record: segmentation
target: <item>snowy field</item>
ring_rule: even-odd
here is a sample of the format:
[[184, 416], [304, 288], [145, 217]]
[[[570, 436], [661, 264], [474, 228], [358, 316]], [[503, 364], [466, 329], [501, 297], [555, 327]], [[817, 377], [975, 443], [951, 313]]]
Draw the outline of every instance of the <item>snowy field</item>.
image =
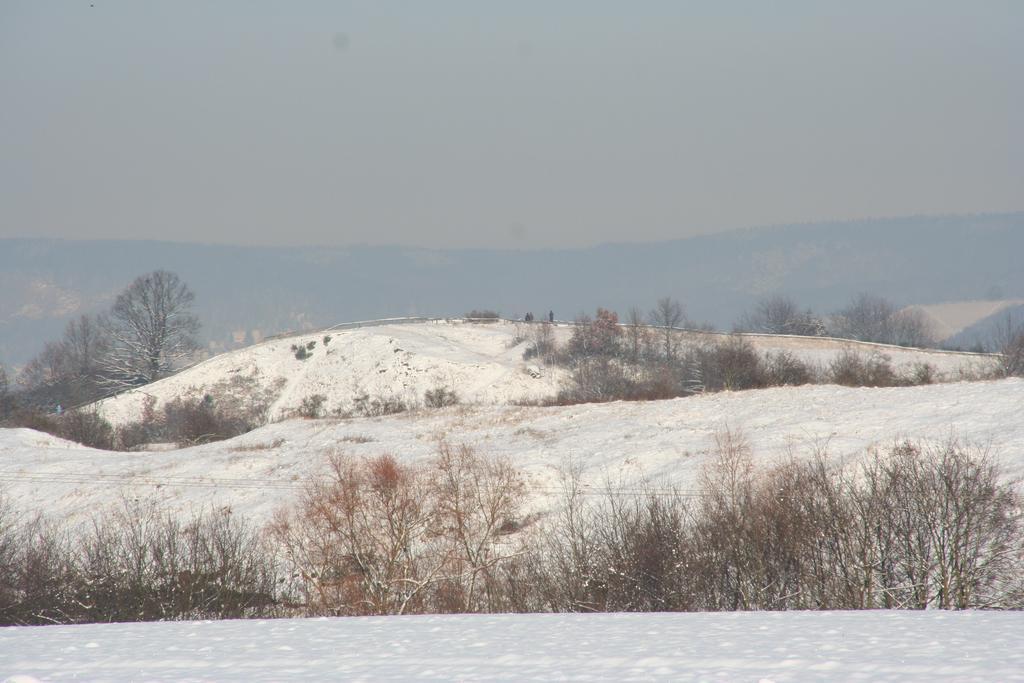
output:
[[0, 628], [0, 675], [16, 681], [197, 681], [566, 680], [570, 681], [685, 680], [773, 682], [806, 681], [1024, 681], [1024, 613], [974, 612], [774, 612], [679, 614], [478, 615], [162, 623]]
[[408, 463], [432, 457], [441, 439], [507, 457], [526, 477], [529, 488], [528, 509], [548, 510], [559, 494], [559, 472], [570, 460], [581, 469], [584, 481], [597, 493], [607, 481], [628, 487], [644, 484], [692, 489], [723, 427], [742, 430], [758, 461], [767, 462], [824, 448], [835, 458], [856, 458], [874, 445], [885, 449], [900, 438], [935, 443], [955, 437], [964, 445], [990, 449], [1001, 460], [1009, 476], [1024, 476], [1024, 379], [877, 389], [822, 385], [720, 393], [664, 401], [593, 404], [562, 407], [462, 406], [376, 418], [292, 420], [270, 425], [230, 440], [181, 450], [133, 453], [97, 451], [26, 429], [0, 429], [0, 486], [16, 510], [42, 510], [58, 519], [83, 522], [126, 499], [145, 501], [188, 515], [200, 510], [227, 509], [260, 525], [279, 507], [291, 501], [310, 479], [318, 475], [328, 453], [341, 452], [364, 457], [388, 453]]
[[[505, 405], [519, 401], [554, 396], [562, 384], [566, 370], [522, 359], [532, 325], [504, 321], [484, 324], [455, 320], [404, 324], [378, 325], [274, 339], [212, 358], [164, 380], [99, 403], [100, 413], [114, 425], [141, 419], [146, 396], [152, 396], [158, 411], [164, 402], [183, 396], [201, 398], [204, 394], [253, 396], [264, 394], [269, 405], [269, 415], [273, 420], [293, 413], [307, 396], [320, 394], [326, 397], [325, 412], [350, 409], [355, 395], [399, 399], [411, 405], [422, 403], [424, 392], [441, 386], [456, 391], [463, 402], [482, 405]], [[814, 367], [825, 367], [839, 353], [849, 348], [865, 355], [877, 353], [887, 356], [898, 373], [909, 373], [916, 364], [929, 363], [941, 378], [953, 379], [982, 372], [994, 363], [992, 356], [905, 348], [819, 338], [760, 335], [744, 335], [762, 353], [788, 352]], [[722, 340], [723, 334], [679, 333], [680, 339], [688, 344]], [[574, 327], [564, 324], [555, 326], [555, 338], [562, 344], [570, 338]], [[305, 360], [296, 359], [293, 348], [313, 344]]]

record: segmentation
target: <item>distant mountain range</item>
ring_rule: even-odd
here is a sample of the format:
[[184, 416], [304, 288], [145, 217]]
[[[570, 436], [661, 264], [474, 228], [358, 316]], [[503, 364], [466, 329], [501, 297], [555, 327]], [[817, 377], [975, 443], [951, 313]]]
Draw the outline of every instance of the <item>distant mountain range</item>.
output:
[[390, 247], [303, 247], [269, 248], [135, 241], [0, 240], [0, 362], [17, 367], [38, 352], [45, 340], [57, 338], [69, 318], [105, 308], [135, 276], [159, 268], [175, 271], [196, 292], [196, 308], [212, 350], [233, 348], [274, 333], [315, 328], [343, 321], [405, 315], [458, 316], [473, 308], [489, 308], [511, 317], [552, 312], [562, 320], [601, 306], [624, 313], [633, 305], [647, 311], [659, 297], [668, 295], [683, 301], [690, 319], [726, 328], [762, 296], [781, 292], [822, 313], [835, 310], [860, 291], [886, 296], [901, 305], [977, 299], [1024, 298], [1024, 212], [1005, 214], [917, 217], [758, 228], [667, 242], [605, 245], [593, 248], [531, 251], [430, 249]]

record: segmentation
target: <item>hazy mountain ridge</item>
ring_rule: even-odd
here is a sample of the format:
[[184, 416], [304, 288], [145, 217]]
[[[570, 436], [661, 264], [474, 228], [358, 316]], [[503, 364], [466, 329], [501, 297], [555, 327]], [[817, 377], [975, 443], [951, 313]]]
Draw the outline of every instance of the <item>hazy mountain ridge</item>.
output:
[[460, 315], [471, 308], [490, 307], [510, 316], [553, 310], [563, 320], [602, 305], [622, 312], [635, 305], [645, 309], [659, 296], [672, 295], [685, 303], [691, 318], [727, 327], [762, 295], [780, 291], [821, 312], [835, 310], [860, 290], [874, 292], [902, 304], [1024, 296], [1024, 270], [1018, 264], [1024, 249], [1024, 212], [1005, 214], [900, 218], [759, 228], [661, 243], [605, 245], [583, 249], [520, 251], [486, 250], [439, 250], [403, 247], [245, 247], [158, 242], [0, 239], [0, 362], [16, 365], [24, 362], [59, 332], [69, 317], [103, 308], [137, 275], [160, 267], [177, 272], [195, 292], [205, 338], [223, 349], [280, 331], [309, 329], [342, 321], [411, 314]]

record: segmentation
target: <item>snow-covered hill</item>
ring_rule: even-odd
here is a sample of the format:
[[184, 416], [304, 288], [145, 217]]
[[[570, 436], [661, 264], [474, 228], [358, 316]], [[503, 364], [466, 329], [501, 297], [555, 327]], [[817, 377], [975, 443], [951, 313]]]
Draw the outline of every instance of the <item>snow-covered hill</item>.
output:
[[572, 460], [595, 492], [607, 481], [631, 487], [641, 483], [690, 489], [723, 427], [743, 431], [757, 459], [770, 460], [825, 447], [834, 457], [856, 457], [871, 445], [887, 446], [897, 439], [943, 441], [953, 436], [963, 443], [990, 449], [1002, 459], [1011, 477], [1024, 474], [1024, 379], [1001, 380], [885, 389], [855, 389], [824, 385], [721, 393], [665, 401], [597, 404], [545, 408], [512, 406], [460, 406], [375, 418], [292, 420], [272, 424], [231, 440], [176, 451], [129, 453], [100, 451], [79, 446], [29, 430], [0, 430], [0, 478], [7, 496], [18, 510], [42, 510], [60, 519], [83, 521], [124, 499], [148, 501], [183, 513], [212, 507], [228, 509], [258, 523], [268, 520], [275, 509], [293, 499], [305, 483], [319, 473], [328, 452], [372, 456], [389, 452], [406, 462], [432, 457], [441, 439], [508, 457], [526, 475], [530, 488], [529, 507], [537, 511], [554, 505], [559, 489], [559, 472]]
[[505, 323], [480, 324], [457, 321], [432, 321], [409, 324], [382, 324], [273, 339], [247, 348], [222, 354], [168, 378], [99, 403], [100, 413], [115, 425], [141, 418], [147, 395], [156, 398], [156, 408], [176, 397], [231, 394], [268, 401], [270, 420], [293, 414], [304, 398], [319, 394], [326, 397], [325, 412], [350, 409], [354, 398], [362, 393], [373, 398], [396, 399], [411, 405], [420, 404], [426, 391], [440, 387], [456, 391], [462, 401], [481, 404], [507, 403], [550, 396], [556, 392], [562, 374], [558, 369], [546, 368], [522, 361], [523, 345], [515, 345], [515, 326]]
[[[233, 396], [245, 403], [263, 403], [272, 421], [293, 414], [307, 396], [324, 395], [326, 414], [350, 409], [354, 398], [362, 393], [372, 398], [397, 399], [413, 406], [422, 403], [425, 391], [441, 387], [455, 391], [463, 402], [484, 405], [503, 405], [555, 395], [566, 373], [563, 369], [522, 360], [531, 326], [503, 321], [483, 324], [456, 320], [402, 324], [380, 324], [275, 339], [215, 357], [168, 378], [99, 403], [100, 413], [115, 425], [141, 419], [148, 395], [154, 398], [157, 410], [165, 402], [183, 396], [202, 397], [208, 393], [218, 399]], [[953, 379], [982, 371], [994, 362], [990, 356], [903, 348], [828, 339], [761, 335], [745, 335], [762, 352], [786, 351], [813, 365], [824, 366], [843, 349], [886, 354], [898, 371], [907, 371], [920, 362], [932, 365], [940, 376]], [[698, 343], [722, 337], [716, 333], [679, 333], [684, 340]], [[572, 325], [556, 325], [555, 338], [564, 343], [572, 334]], [[296, 356], [299, 348], [309, 354], [303, 360]]]

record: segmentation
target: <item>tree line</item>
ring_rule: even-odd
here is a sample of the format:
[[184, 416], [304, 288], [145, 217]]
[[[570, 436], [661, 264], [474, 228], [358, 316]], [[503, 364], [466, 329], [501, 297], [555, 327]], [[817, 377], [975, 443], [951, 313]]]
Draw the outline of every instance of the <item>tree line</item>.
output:
[[953, 442], [923, 444], [901, 441], [845, 464], [817, 450], [770, 465], [757, 465], [741, 432], [724, 430], [718, 436], [693, 491], [647, 485], [589, 487], [572, 461], [564, 465], [551, 511], [528, 514], [522, 503], [528, 490], [524, 476], [507, 459], [443, 441], [432, 459], [412, 464], [387, 454], [363, 458], [336, 451], [324, 454], [324, 471], [261, 530], [224, 508], [185, 521], [134, 502], [75, 531], [38, 518], [20, 519], [0, 504], [0, 625], [245, 617], [493, 612], [712, 611], [779, 609], [1021, 609], [1024, 605], [1024, 525], [1019, 492], [990, 453]]
[[[60, 340], [47, 342], [40, 353], [29, 362], [17, 378], [17, 401], [23, 409], [53, 412], [59, 405], [64, 409], [75, 407], [122, 390], [149, 383], [167, 375], [199, 349], [196, 337], [201, 324], [191, 310], [195, 295], [175, 273], [159, 270], [138, 277], [116, 297], [110, 309], [98, 315], [83, 315], [69, 322]], [[15, 398], [6, 374], [0, 367], [0, 419], [8, 417], [15, 409]]]

